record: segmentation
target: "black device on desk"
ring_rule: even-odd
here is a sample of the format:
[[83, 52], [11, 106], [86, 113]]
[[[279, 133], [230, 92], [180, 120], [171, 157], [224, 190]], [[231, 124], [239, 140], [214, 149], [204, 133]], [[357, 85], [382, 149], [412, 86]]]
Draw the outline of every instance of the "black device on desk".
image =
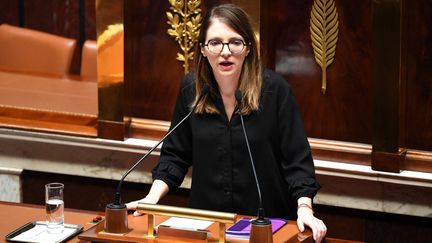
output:
[[62, 233], [55, 233], [57, 234], [48, 233], [47, 228], [47, 223], [44, 221], [31, 221], [10, 233], [5, 236], [6, 241], [11, 242], [32, 242], [36, 243], [40, 242], [49, 243], [58, 243], [65, 242], [70, 239], [77, 235], [83, 231], [83, 226], [72, 224], [64, 224], [64, 228]]

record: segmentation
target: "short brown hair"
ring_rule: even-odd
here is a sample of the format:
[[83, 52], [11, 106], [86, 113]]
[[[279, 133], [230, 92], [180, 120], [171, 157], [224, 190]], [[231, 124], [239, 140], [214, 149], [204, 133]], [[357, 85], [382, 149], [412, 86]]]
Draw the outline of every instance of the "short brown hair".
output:
[[[214, 77], [211, 66], [205, 57], [201, 54], [201, 48], [205, 41], [206, 37], [206, 33], [213, 19], [217, 19], [227, 25], [244, 38], [245, 43], [250, 43], [249, 48], [249, 53], [245, 58], [240, 75], [239, 88], [242, 94], [243, 103], [239, 111], [243, 114], [250, 114], [253, 110], [258, 110], [261, 92], [262, 82], [262, 70], [260, 61], [257, 41], [254, 34], [250, 18], [244, 10], [233, 4], [223, 4], [215, 7], [210, 10], [203, 19], [194, 55], [195, 63], [195, 68], [196, 92], [195, 103], [200, 95], [204, 83], [215, 88]], [[197, 106], [196, 113], [219, 113], [214, 104], [207, 95]]]

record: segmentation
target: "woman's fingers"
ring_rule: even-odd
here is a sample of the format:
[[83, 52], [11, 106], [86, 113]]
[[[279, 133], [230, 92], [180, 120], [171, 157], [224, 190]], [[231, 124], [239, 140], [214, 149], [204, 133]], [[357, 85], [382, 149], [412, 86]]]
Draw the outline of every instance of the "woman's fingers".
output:
[[133, 216], [135, 216], [135, 217], [143, 215], [143, 213], [139, 213], [138, 211], [134, 211]]

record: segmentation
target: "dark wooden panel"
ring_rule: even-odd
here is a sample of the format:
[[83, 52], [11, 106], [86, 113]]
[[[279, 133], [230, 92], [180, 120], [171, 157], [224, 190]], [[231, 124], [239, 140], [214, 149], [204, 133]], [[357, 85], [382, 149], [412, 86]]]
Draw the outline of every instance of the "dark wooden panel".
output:
[[405, 97], [406, 101], [405, 114], [405, 126], [404, 146], [409, 148], [432, 151], [432, 54], [432, 0], [416, 0], [414, 1], [404, 1], [405, 13], [403, 34], [406, 38], [407, 42], [405, 47], [406, 57], [406, 84]]
[[84, 29], [85, 27], [84, 34], [84, 39], [87, 40], [96, 40], [96, 17], [95, 2], [97, 1], [91, 0], [85, 0], [83, 8], [84, 8], [84, 19], [81, 19], [81, 21], [84, 21]]
[[170, 115], [175, 102], [180, 80], [183, 74], [181, 63], [174, 59], [178, 50], [175, 42], [170, 39], [166, 33], [167, 27], [165, 19], [165, 12], [169, 9], [169, 5], [168, 1], [154, 1], [150, 3], [149, 1], [132, 0], [133, 1], [125, 1], [125, 80], [126, 100], [128, 108], [129, 116], [163, 120], [170, 120]]
[[25, 11], [26, 27], [59, 35], [73, 38], [79, 36], [79, 1], [69, 0], [60, 1], [54, 0], [29, 0], [25, 2]]
[[17, 0], [13, 1], [0, 1], [0, 24], [5, 23], [17, 26], [19, 26], [19, 2], [20, 1]]
[[371, 33], [371, 2], [362, 0], [342, 1], [335, 1], [339, 17], [339, 34], [336, 52], [335, 61], [327, 70], [327, 94], [321, 95], [321, 69], [315, 62], [311, 45], [311, 41], [309, 28], [310, 12], [313, 0], [298, 0], [288, 1], [278, 0], [269, 2], [267, 16], [270, 30], [268, 36], [261, 36], [261, 38], [268, 38], [264, 54], [274, 57], [274, 61], [268, 59], [268, 65], [286, 78], [293, 88], [303, 116], [306, 130], [309, 137], [322, 138], [354, 142], [371, 143], [372, 131], [372, 108], [371, 79], [372, 71], [370, 37]]
[[[62, 36], [77, 39], [77, 44], [79, 43], [80, 30], [79, 1], [73, 0], [65, 0], [61, 1], [53, 0], [27, 0], [24, 5], [25, 27], [50, 33]], [[80, 65], [80, 49], [78, 44], [73, 57], [71, 65], [71, 73], [78, 74]]]
[[[65, 204], [67, 208], [79, 209], [97, 211], [104, 211], [107, 203], [113, 202], [115, 190], [118, 184], [118, 180], [112, 180], [65, 175], [41, 172], [29, 171], [24, 171], [22, 175], [22, 184], [23, 202], [26, 203], [44, 205], [44, 185], [51, 182], [57, 181], [65, 184]], [[122, 201], [127, 202], [140, 199], [146, 195], [150, 189], [150, 185], [138, 183], [124, 182], [122, 185]], [[186, 208], [190, 189], [179, 188], [177, 190], [170, 192], [161, 200], [160, 204], [185, 207]], [[84, 197], [79, 195], [85, 195]]]
[[430, 242], [432, 239], [432, 226], [430, 218], [401, 215], [368, 211], [320, 205], [315, 205], [315, 215], [326, 223], [328, 229], [327, 236], [342, 239], [361, 241], [372, 243], [394, 243], [417, 242]]
[[401, 4], [399, 0], [386, 0], [382, 1], [373, 1], [372, 8], [372, 27], [373, 71], [373, 133], [373, 149], [371, 165], [373, 170], [393, 172], [400, 172], [402, 162], [405, 157], [406, 151], [399, 151], [400, 143], [400, 122], [401, 108], [400, 104], [401, 84]]
[[400, 36], [401, 8], [399, 0], [386, 0], [373, 3], [373, 33], [372, 37], [373, 55], [373, 66], [374, 114], [373, 118], [374, 130], [373, 147], [374, 151], [397, 152], [399, 148], [399, 115], [400, 111], [399, 107], [400, 77], [400, 51], [401, 47]]

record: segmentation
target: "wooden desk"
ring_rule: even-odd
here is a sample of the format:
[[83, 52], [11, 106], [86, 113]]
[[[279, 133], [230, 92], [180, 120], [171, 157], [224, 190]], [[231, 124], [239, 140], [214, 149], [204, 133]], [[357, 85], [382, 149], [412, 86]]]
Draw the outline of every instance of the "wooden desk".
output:
[[[13, 231], [23, 225], [31, 221], [45, 221], [45, 210], [43, 206], [35, 205], [12, 203], [4, 202], [0, 202], [0, 242], [4, 242], [7, 234]], [[91, 222], [94, 217], [98, 215], [98, 213], [87, 211], [79, 210], [75, 210], [65, 209], [65, 223], [82, 225], [85, 231], [86, 230], [94, 226], [95, 224]], [[76, 237], [68, 242], [82, 242]]]
[[29, 108], [39, 110], [96, 116], [98, 113], [98, 87], [96, 82], [86, 82], [68, 79], [69, 78], [60, 78], [34, 75], [19, 73], [6, 72], [0, 71], [0, 105], [11, 107], [16, 107]]
[[[125, 236], [104, 235], [97, 240], [103, 242], [150, 242], [157, 243], [161, 242], [165, 243], [180, 242], [196, 243], [207, 242], [218, 242], [217, 236], [218, 234], [218, 225], [215, 223], [208, 228], [211, 234], [207, 240], [197, 240], [185, 238], [178, 238], [165, 236], [154, 239], [148, 239], [144, 238], [147, 232], [147, 216], [135, 217], [129, 215], [128, 221], [129, 227], [134, 229]], [[289, 221], [289, 223], [276, 232], [273, 237], [275, 243], [309, 243], [313, 242], [312, 236], [310, 231], [307, 231], [303, 234], [298, 231], [295, 221]], [[101, 224], [81, 234], [84, 239], [94, 239], [94, 236], [103, 229], [103, 225]], [[226, 243], [244, 243], [248, 242], [247, 240], [226, 238]], [[167, 219], [167, 217], [157, 216], [155, 218], [155, 226]]]
[[[34, 205], [12, 203], [0, 202], [0, 234], [3, 240], [6, 235], [21, 226], [30, 221], [43, 221], [45, 218], [45, 211], [43, 207]], [[146, 234], [147, 226], [146, 216], [136, 217], [129, 215], [129, 228], [135, 229], [122, 239], [117, 236], [111, 237], [119, 242], [146, 242], [161, 243], [184, 242], [217, 242], [214, 236], [217, 236], [217, 225], [215, 224], [209, 227], [212, 235], [209, 238], [209, 240], [194, 240], [183, 238], [162, 237], [152, 240], [142, 238]], [[83, 225], [85, 232], [80, 235], [84, 237], [94, 232], [99, 231], [103, 228], [103, 223], [99, 224], [95, 224], [91, 222], [94, 217], [101, 213], [86, 211], [65, 209], [65, 223], [76, 224]], [[310, 230], [305, 234], [298, 234], [298, 230], [294, 220], [290, 222], [274, 234], [274, 243], [298, 243], [300, 242], [305, 243], [312, 242]], [[237, 243], [245, 243], [245, 240], [233, 239], [227, 238], [227, 242]], [[76, 237], [68, 242], [77, 242], [84, 243], [89, 241], [79, 239]], [[168, 217], [156, 217], [157, 224], [165, 220]]]
[[95, 82], [85, 82], [66, 77], [60, 78], [34, 75], [22, 73], [5, 72], [0, 70], [0, 126], [17, 129], [42, 131], [73, 135], [93, 137], [97, 136], [98, 92], [98, 84]]

